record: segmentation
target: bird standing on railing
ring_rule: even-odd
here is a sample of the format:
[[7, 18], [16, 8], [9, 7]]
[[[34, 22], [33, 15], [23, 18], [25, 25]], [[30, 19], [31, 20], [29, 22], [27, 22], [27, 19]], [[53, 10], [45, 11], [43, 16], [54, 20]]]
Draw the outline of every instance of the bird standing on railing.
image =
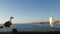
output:
[[2, 26], [6, 27], [10, 27], [12, 24], [12, 19], [15, 17], [10, 17], [9, 21], [5, 22], [6, 23]]
[[4, 28], [9, 27], [12, 25], [12, 19], [15, 17], [10, 17], [9, 21], [7, 21], [3, 24], [4, 25], [0, 27], [0, 28]]
[[49, 19], [49, 23], [52, 29], [54, 26], [54, 12]]

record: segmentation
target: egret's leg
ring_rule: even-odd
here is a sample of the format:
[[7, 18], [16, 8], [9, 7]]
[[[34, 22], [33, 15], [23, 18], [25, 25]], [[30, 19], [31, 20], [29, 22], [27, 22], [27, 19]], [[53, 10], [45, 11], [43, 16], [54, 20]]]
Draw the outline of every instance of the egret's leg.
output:
[[51, 25], [50, 28], [51, 30], [50, 31], [54, 32], [54, 26], [52, 27]]

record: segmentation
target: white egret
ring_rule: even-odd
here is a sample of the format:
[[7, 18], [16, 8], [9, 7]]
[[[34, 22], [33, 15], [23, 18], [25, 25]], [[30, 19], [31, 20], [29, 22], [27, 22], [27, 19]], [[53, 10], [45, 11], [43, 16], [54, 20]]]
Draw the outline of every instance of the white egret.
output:
[[49, 19], [49, 23], [52, 28], [54, 27], [54, 15], [53, 13]]

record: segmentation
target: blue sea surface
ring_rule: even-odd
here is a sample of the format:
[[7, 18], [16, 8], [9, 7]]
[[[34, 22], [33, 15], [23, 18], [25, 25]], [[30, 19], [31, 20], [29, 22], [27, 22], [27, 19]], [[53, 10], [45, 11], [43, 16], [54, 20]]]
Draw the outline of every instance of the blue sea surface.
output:
[[[23, 32], [24, 31], [50, 31], [51, 29], [50, 25], [48, 24], [12, 24], [14, 25], [10, 25], [12, 26], [8, 28], [0, 28], [0, 32], [5, 32], [10, 31], [15, 28], [16, 29], [19, 31]], [[54, 26], [53, 30], [56, 31], [60, 30], [60, 24], [54, 24]], [[2, 25], [1, 23], [0, 26]]]

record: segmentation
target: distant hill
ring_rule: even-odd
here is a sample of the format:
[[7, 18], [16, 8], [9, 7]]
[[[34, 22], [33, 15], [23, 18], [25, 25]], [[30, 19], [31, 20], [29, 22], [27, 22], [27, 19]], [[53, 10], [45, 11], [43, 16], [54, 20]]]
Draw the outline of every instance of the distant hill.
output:
[[33, 23], [29, 23], [32, 24], [49, 24], [49, 22], [35, 22]]
[[[49, 22], [36, 22], [34, 23], [30, 23], [33, 24], [49, 24]], [[53, 24], [60, 24], [60, 21], [57, 21]]]

